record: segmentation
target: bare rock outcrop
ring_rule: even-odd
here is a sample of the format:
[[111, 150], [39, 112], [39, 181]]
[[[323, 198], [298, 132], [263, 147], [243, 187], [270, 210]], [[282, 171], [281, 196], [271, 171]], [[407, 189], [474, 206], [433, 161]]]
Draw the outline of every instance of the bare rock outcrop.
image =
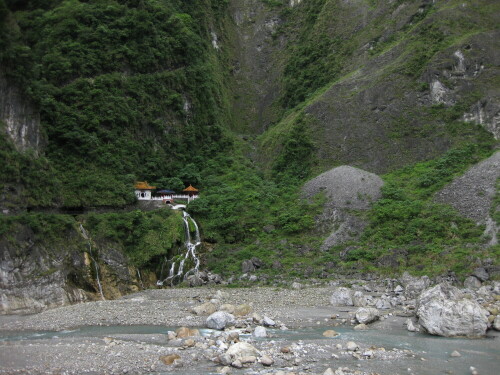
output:
[[496, 152], [495, 154], [470, 168], [465, 174], [457, 178], [443, 189], [435, 195], [435, 201], [449, 204], [459, 211], [462, 215], [482, 224], [486, 224], [486, 234], [491, 238], [490, 245], [494, 245], [498, 243], [497, 234], [498, 230], [497, 223], [490, 217], [490, 213], [496, 192], [496, 186], [497, 180], [500, 176], [500, 152]]
[[27, 99], [15, 84], [6, 78], [2, 72], [0, 66], [0, 120], [6, 123], [6, 133], [19, 151], [24, 151], [31, 149], [37, 154], [40, 150], [43, 144], [43, 139], [40, 133], [40, 114], [31, 101]]
[[378, 175], [350, 166], [340, 166], [324, 173], [307, 182], [302, 189], [303, 198], [309, 199], [320, 193], [324, 193], [327, 200], [322, 215], [316, 219], [322, 230], [331, 233], [322, 245], [321, 250], [327, 250], [332, 247], [357, 238], [364, 230], [367, 223], [351, 212], [358, 210], [368, 210], [374, 202], [380, 198], [383, 181]]

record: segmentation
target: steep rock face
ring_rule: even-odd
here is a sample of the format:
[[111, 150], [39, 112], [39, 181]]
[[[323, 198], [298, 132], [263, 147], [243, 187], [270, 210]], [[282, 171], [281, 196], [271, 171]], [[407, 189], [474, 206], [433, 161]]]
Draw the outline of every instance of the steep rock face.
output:
[[16, 85], [6, 78], [2, 72], [0, 66], [0, 118], [6, 125], [7, 134], [13, 142], [19, 151], [33, 150], [37, 154], [40, 152], [43, 145], [43, 139], [40, 133], [40, 114], [33, 104], [23, 94]]
[[[83, 263], [81, 256], [73, 246], [63, 249], [48, 249], [36, 244], [34, 234], [29, 228], [18, 226], [14, 234], [15, 238], [13, 242], [4, 237], [0, 242], [0, 313], [32, 313], [48, 308], [87, 300], [88, 296], [82, 289], [67, 285], [67, 276], [69, 272], [68, 267], [80, 267]], [[72, 264], [67, 263], [67, 257], [71, 258]]]
[[458, 103], [472, 92], [481, 92], [481, 96], [463, 114], [464, 121], [481, 125], [491, 133], [496, 139], [500, 139], [500, 92], [494, 78], [497, 77], [500, 64], [499, 41], [500, 31], [489, 31], [470, 37], [466, 42], [450, 48], [437, 55], [432, 64], [424, 74], [423, 79], [430, 84], [430, 99], [433, 104], [442, 104], [448, 107]]
[[[63, 234], [67, 239], [63, 242], [40, 241], [32, 230], [23, 226], [17, 226], [13, 232], [14, 238], [9, 239], [6, 235], [0, 238], [0, 314], [23, 313], [33, 313], [49, 308], [101, 298], [96, 275], [99, 271], [99, 278], [105, 299], [112, 299], [138, 290], [142, 286], [147, 286], [154, 283], [149, 274], [145, 274], [139, 280], [139, 274], [135, 268], [131, 267], [122, 252], [110, 244], [104, 244], [88, 252], [85, 242], [77, 232], [73, 231]], [[95, 260], [97, 260], [97, 270]]]
[[[473, 166], [463, 175], [457, 178], [443, 189], [435, 195], [435, 201], [450, 204], [463, 215], [481, 224], [486, 224], [486, 229], [487, 233], [491, 238], [490, 245], [494, 245], [498, 243], [497, 234], [498, 230], [497, 225], [490, 215], [494, 201], [496, 190], [497, 181], [500, 176], [500, 152], [497, 152], [489, 158]], [[493, 209], [498, 210], [499, 206]]]
[[[320, 28], [332, 38], [339, 35], [351, 41], [348, 47], [354, 46], [348, 58], [344, 58], [340, 73], [321, 89], [310, 95], [306, 102], [264, 135], [262, 139], [262, 160], [272, 166], [284, 136], [298, 119], [305, 118], [316, 147], [315, 155], [320, 166], [326, 169], [334, 163], [350, 164], [376, 173], [382, 173], [418, 161], [435, 157], [452, 147], [461, 136], [446, 128], [447, 123], [466, 121], [471, 123], [471, 131], [476, 131], [473, 124], [480, 124], [497, 138], [500, 115], [500, 93], [497, 81], [499, 61], [499, 32], [493, 28], [488, 30], [491, 19], [478, 7], [451, 1], [437, 2], [425, 1], [403, 2], [395, 8], [387, 1], [372, 8], [364, 1], [344, 2], [329, 2], [337, 8], [330, 9], [326, 6], [320, 11], [312, 32]], [[484, 29], [468, 33], [467, 30], [475, 30], [480, 23], [484, 23]], [[294, 6], [294, 11], [300, 9], [305, 3]]]
[[282, 68], [278, 61], [278, 52], [283, 47], [284, 36], [276, 36], [277, 29], [282, 22], [278, 10], [268, 6], [260, 0], [231, 0], [229, 9], [233, 22], [231, 30], [232, 47], [233, 51], [231, 72], [234, 79], [233, 87], [234, 97], [233, 107], [234, 125], [236, 131], [246, 133], [261, 133], [268, 127], [271, 122], [276, 120], [276, 116], [273, 110], [273, 103], [278, 99], [280, 92], [279, 78]]
[[341, 166], [324, 173], [307, 182], [302, 189], [303, 196], [309, 199], [319, 193], [323, 192], [327, 200], [322, 214], [317, 220], [322, 228], [330, 234], [321, 247], [322, 250], [327, 250], [332, 247], [357, 238], [365, 228], [366, 222], [352, 212], [368, 210], [372, 203], [380, 198], [383, 181], [379, 176], [350, 166]]

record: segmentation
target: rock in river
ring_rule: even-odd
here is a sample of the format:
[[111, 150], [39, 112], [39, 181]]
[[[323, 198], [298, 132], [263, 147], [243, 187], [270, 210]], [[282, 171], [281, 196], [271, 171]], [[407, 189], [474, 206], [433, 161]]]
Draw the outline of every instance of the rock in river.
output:
[[206, 322], [206, 326], [209, 328], [214, 329], [221, 330], [235, 322], [235, 319], [233, 315], [223, 311], [219, 311], [212, 314], [207, 318]]
[[358, 322], [362, 324], [368, 324], [373, 322], [379, 319], [380, 315], [378, 310], [375, 308], [365, 307], [361, 307], [356, 311], [355, 315]]
[[485, 335], [488, 326], [487, 311], [480, 306], [476, 301], [468, 299], [460, 290], [450, 285], [443, 283], [435, 286], [424, 291], [419, 297], [417, 303], [417, 315], [419, 318], [419, 323], [431, 334], [449, 337], [459, 336], [474, 337], [481, 337]]
[[254, 331], [253, 334], [254, 337], [267, 337], [267, 332], [265, 328], [261, 326], [257, 326]]
[[323, 336], [325, 337], [332, 338], [330, 337], [335, 337], [339, 335], [339, 333], [333, 330], [325, 330], [327, 331], [323, 332]]

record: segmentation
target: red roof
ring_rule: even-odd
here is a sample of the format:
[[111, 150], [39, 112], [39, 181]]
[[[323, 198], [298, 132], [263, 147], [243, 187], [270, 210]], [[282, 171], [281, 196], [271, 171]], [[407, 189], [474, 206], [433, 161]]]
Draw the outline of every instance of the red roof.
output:
[[192, 185], [188, 185], [190, 186], [186, 188], [182, 191], [187, 192], [198, 192], [198, 189], [194, 188]]
[[145, 181], [139, 181], [134, 184], [135, 189], [142, 190], [152, 190], [157, 188], [155, 186], [151, 186]]

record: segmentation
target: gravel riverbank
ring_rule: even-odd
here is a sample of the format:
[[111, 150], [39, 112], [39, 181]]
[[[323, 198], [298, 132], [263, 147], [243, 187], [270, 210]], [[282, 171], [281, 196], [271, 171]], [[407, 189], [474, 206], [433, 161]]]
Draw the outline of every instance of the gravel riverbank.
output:
[[[385, 320], [371, 325], [368, 331], [358, 331], [342, 323], [349, 323], [354, 307], [332, 307], [329, 302], [334, 287], [307, 287], [296, 289], [257, 287], [236, 289], [196, 288], [163, 289], [143, 291], [118, 300], [92, 302], [58, 308], [33, 315], [0, 317], [0, 374], [194, 374], [215, 374], [222, 373], [263, 375], [268, 374], [284, 375], [401, 374], [471, 374], [469, 367], [474, 365], [484, 374], [488, 375], [491, 367], [482, 367], [484, 353], [489, 362], [500, 360], [495, 339], [477, 341], [486, 346], [483, 352], [467, 349], [477, 344], [464, 340], [447, 342], [441, 339], [416, 337], [418, 345], [413, 348], [412, 338], [403, 326], [405, 318], [396, 316], [396, 312], [387, 311]], [[251, 308], [248, 313], [237, 318], [232, 329], [224, 331], [204, 329], [208, 313], [203, 315], [194, 314], [192, 309], [210, 301], [214, 302], [214, 297], [221, 299], [223, 304]], [[199, 331], [186, 328], [187, 336], [171, 332], [180, 326], [197, 327]], [[449, 353], [454, 349], [460, 350], [463, 357], [450, 360]], [[248, 345], [239, 353], [228, 355], [236, 345]], [[265, 325], [263, 338], [256, 335], [258, 325]], [[336, 330], [340, 335], [324, 337], [326, 330]], [[257, 323], [258, 316], [267, 318]]]
[[[0, 317], [0, 330], [60, 330], [83, 326], [106, 325], [152, 325], [175, 326], [202, 326], [206, 318], [189, 313], [191, 309], [214, 296], [218, 288], [202, 288], [180, 288], [149, 290], [133, 294], [117, 300], [84, 303], [48, 310], [38, 314], [23, 316], [8, 316]], [[316, 319], [324, 319], [330, 317], [334, 310], [329, 304], [329, 298], [332, 288], [328, 287], [314, 288], [306, 288], [298, 290], [259, 287], [257, 288], [244, 288], [224, 289], [227, 296], [224, 302], [235, 305], [247, 303], [252, 305], [253, 309], [263, 315], [278, 319], [291, 327], [310, 324]]]

